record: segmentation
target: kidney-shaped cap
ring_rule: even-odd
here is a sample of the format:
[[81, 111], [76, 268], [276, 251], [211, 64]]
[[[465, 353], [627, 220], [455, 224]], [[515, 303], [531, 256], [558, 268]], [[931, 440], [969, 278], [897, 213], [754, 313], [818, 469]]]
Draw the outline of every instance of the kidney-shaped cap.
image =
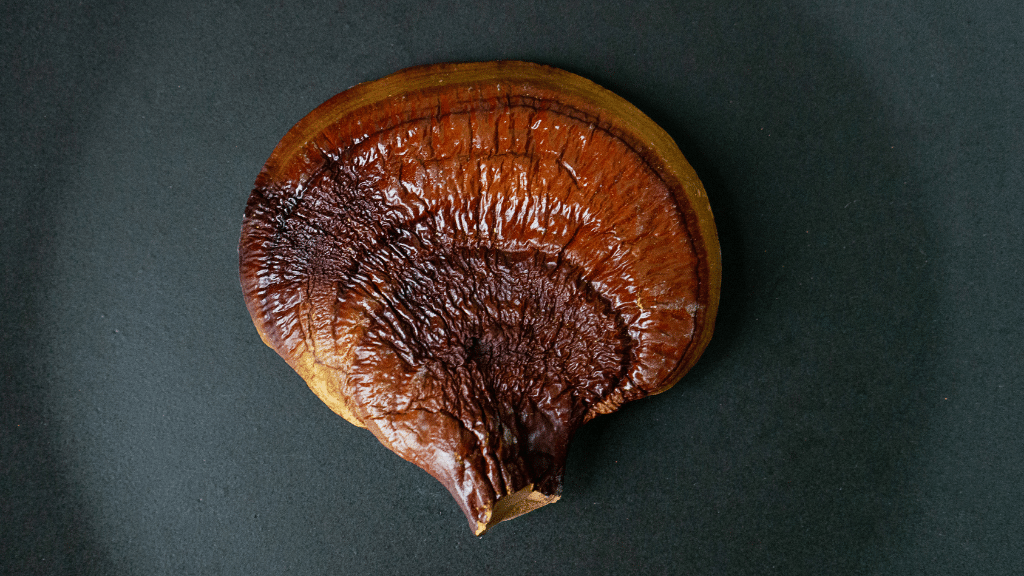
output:
[[701, 183], [669, 135], [628, 102], [587, 80], [557, 69], [521, 61], [420, 66], [345, 91], [316, 109], [284, 135], [260, 174], [247, 205], [240, 244], [240, 272], [245, 301], [259, 332], [334, 412], [372, 432], [385, 446], [431, 473], [452, 492], [475, 532], [558, 499], [568, 442], [577, 428], [592, 417], [672, 386], [696, 361], [711, 338], [722, 270], [714, 221]]

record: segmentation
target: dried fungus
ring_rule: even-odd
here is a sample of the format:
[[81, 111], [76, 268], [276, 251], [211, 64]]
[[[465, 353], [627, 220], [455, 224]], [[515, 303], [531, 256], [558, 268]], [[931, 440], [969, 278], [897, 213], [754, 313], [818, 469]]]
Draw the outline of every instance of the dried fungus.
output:
[[718, 302], [720, 258], [713, 218], [700, 181], [668, 135], [629, 103], [581, 77], [560, 70], [521, 61], [416, 67], [345, 91], [313, 111], [284, 136], [258, 177], [246, 209], [240, 244], [240, 273], [246, 304], [265, 343], [278, 352], [334, 412], [373, 433], [385, 446], [429, 472], [449, 489], [477, 535], [497, 523], [558, 500], [569, 441], [581, 424], [626, 402], [667, 390], [693, 365], [710, 340]]

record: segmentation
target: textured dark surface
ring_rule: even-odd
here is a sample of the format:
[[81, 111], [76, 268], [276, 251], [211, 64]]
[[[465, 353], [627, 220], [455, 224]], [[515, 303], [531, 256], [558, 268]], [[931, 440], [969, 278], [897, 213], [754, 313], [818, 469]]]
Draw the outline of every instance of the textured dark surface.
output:
[[[8, 4], [0, 28], [3, 65], [0, 183], [0, 570], [13, 574], [357, 574], [434, 573], [1010, 574], [1023, 572], [1024, 380], [1022, 288], [1024, 115], [1024, 16], [1020, 2], [820, 4], [700, 1], [644, 4], [420, 3], [196, 4]], [[708, 188], [723, 245], [723, 298], [714, 341], [682, 385], [582, 426], [569, 455], [563, 500], [473, 538], [444, 488], [329, 411], [256, 335], [240, 296], [236, 250], [240, 219], [255, 176], [283, 132], [315, 106], [344, 88], [418, 63], [500, 58], [541, 61], [589, 77], [632, 101], [672, 133]]]
[[[284, 137], [260, 174], [246, 208], [239, 249], [242, 294], [262, 336], [334, 411], [369, 430], [393, 451], [437, 477], [455, 497], [476, 534], [498, 518], [491, 513], [496, 500], [523, 489], [547, 498], [560, 495], [569, 440], [586, 420], [670, 387], [699, 352], [717, 303], [717, 281], [707, 276], [720, 271], [718, 239], [691, 235], [688, 222], [707, 212], [707, 199], [686, 165], [675, 175], [648, 145], [629, 121], [558, 86], [568, 73], [525, 63], [494, 63], [474, 69], [498, 71], [498, 78], [452, 81], [453, 66], [419, 67], [340, 95], [310, 114]], [[513, 76], [522, 69], [547, 77], [551, 88]], [[344, 105], [369, 92], [372, 103], [350, 108]], [[595, 85], [587, 84], [593, 96], [612, 97]], [[425, 77], [427, 89], [410, 86]]]

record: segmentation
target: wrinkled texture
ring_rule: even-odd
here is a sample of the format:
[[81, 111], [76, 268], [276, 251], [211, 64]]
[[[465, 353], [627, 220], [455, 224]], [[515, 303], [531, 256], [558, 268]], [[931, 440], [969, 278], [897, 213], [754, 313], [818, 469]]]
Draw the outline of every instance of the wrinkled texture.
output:
[[374, 433], [390, 449], [427, 470], [447, 486], [475, 527], [487, 524], [494, 501], [526, 487], [557, 498], [569, 440], [576, 429], [589, 418], [670, 386], [703, 315], [699, 259], [678, 195], [612, 122], [559, 101], [558, 94], [538, 86], [497, 83], [443, 88], [385, 98], [328, 127], [281, 166], [272, 157], [249, 201], [241, 247], [242, 274], [249, 306], [265, 340], [285, 357], [335, 411]]

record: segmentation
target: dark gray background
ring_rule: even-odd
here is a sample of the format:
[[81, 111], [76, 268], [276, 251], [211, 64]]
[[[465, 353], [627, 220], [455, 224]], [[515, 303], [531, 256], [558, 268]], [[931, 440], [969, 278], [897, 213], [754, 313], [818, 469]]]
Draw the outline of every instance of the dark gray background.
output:
[[[1024, 275], [1024, 5], [1020, 2], [785, 2], [699, 0], [671, 3], [572, 2], [374, 3], [196, 2], [4, 2], [0, 36], [0, 315], [0, 567], [9, 574], [1018, 574], [1024, 572], [1024, 410], [1022, 346]], [[256, 335], [239, 293], [236, 247], [243, 209], [256, 174], [280, 137], [313, 107], [345, 88], [419, 63], [514, 58], [552, 64], [591, 78], [631, 100], [672, 133], [707, 185], [722, 240], [725, 271], [719, 326], [707, 354], [676, 389], [584, 426], [571, 450], [562, 502], [500, 526], [478, 540], [441, 485], [330, 412]]]

